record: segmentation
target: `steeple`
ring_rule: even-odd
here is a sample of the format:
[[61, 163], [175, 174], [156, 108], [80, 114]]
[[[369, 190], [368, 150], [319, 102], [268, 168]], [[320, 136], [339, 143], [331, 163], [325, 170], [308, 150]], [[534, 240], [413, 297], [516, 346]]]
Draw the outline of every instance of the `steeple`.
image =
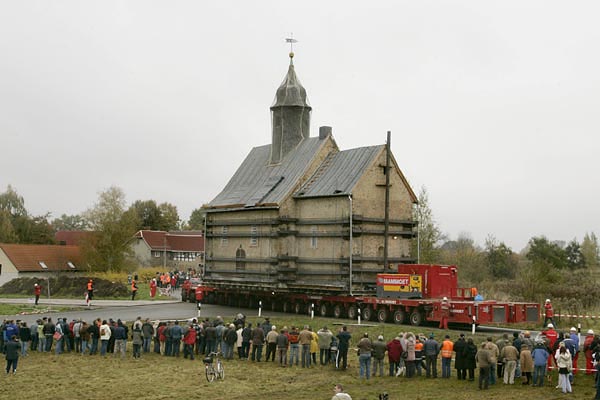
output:
[[275, 164], [280, 163], [287, 153], [292, 150], [303, 140], [309, 137], [311, 107], [308, 103], [306, 91], [299, 81], [296, 75], [293, 63], [294, 52], [290, 52], [290, 64], [287, 74], [279, 88], [277, 89], [275, 99], [273, 104], [270, 108], [272, 121], [272, 141], [270, 163]]

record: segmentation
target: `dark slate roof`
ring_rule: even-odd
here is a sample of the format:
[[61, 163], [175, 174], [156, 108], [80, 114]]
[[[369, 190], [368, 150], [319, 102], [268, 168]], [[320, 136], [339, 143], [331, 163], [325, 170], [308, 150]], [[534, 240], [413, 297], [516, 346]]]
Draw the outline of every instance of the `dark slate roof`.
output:
[[320, 166], [315, 173], [294, 195], [295, 198], [301, 198], [316, 197], [338, 195], [347, 195], [351, 194], [353, 189], [363, 175], [378, 155], [386, 147], [383, 145], [351, 149], [330, 154]]
[[311, 164], [314, 157], [325, 140], [321, 140], [317, 137], [312, 137], [303, 140], [297, 147], [286, 155], [280, 164], [269, 165], [271, 145], [266, 145], [253, 148], [223, 190], [209, 203], [208, 207], [250, 207], [265, 204], [279, 204], [293, 189]]

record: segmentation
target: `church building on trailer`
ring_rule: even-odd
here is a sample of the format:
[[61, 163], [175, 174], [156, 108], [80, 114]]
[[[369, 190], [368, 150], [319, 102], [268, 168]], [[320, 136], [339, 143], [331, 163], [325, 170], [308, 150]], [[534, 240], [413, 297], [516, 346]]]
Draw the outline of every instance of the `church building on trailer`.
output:
[[217, 287], [244, 290], [258, 289], [281, 292], [295, 292], [319, 294], [361, 294], [374, 292], [377, 273], [395, 272], [395, 264], [415, 262], [410, 253], [410, 241], [416, 234], [416, 224], [412, 216], [417, 197], [391, 154], [390, 159], [387, 269], [384, 265], [386, 190], [386, 145], [377, 145], [340, 151], [335, 141], [330, 127], [320, 126], [318, 136], [310, 137], [311, 107], [308, 102], [305, 88], [300, 84], [295, 72], [292, 53], [290, 53], [290, 65], [284, 80], [276, 92], [274, 103], [271, 107], [272, 143], [253, 148], [224, 188], [206, 207], [205, 264], [204, 277], [207, 284]]

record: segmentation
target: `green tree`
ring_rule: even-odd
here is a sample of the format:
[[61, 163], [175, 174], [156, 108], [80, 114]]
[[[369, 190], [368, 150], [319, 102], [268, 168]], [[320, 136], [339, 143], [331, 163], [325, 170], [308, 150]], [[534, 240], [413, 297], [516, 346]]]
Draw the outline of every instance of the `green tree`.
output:
[[81, 245], [84, 258], [91, 269], [101, 271], [119, 271], [128, 267], [127, 259], [131, 254], [129, 241], [136, 231], [137, 218], [134, 212], [125, 212], [125, 195], [121, 189], [114, 186], [100, 193], [98, 202], [95, 206], [84, 213], [84, 217], [89, 223], [93, 233], [84, 239]]
[[160, 230], [158, 227], [160, 223], [160, 212], [156, 203], [154, 200], [148, 200], [144, 201], [140, 200], [137, 200], [129, 207], [129, 211], [133, 212], [137, 218], [137, 226], [138, 230], [146, 229], [147, 230]]
[[60, 218], [55, 218], [52, 222], [52, 226], [55, 231], [79, 231], [88, 230], [89, 226], [88, 222], [80, 215], [70, 215], [62, 214]]
[[41, 216], [30, 216], [25, 207], [24, 199], [9, 184], [5, 193], [0, 194], [0, 241], [8, 243], [37, 244], [50, 244], [54, 243], [54, 235], [48, 220], [49, 214]]
[[495, 278], [505, 278], [510, 279], [514, 278], [517, 270], [518, 260], [512, 249], [502, 242], [499, 242], [493, 235], [489, 235], [486, 239], [485, 246], [484, 255], [487, 268], [492, 276]]
[[473, 239], [466, 233], [461, 233], [456, 240], [451, 240], [444, 243], [441, 247], [441, 253], [440, 260], [442, 264], [447, 264], [459, 266], [459, 279], [461, 279], [461, 285], [465, 285], [469, 286], [473, 284], [477, 285], [488, 277], [488, 272], [486, 268], [482, 267], [484, 263], [484, 257], [480, 248], [475, 243]]
[[586, 264], [585, 265], [585, 260], [581, 251], [581, 247], [579, 243], [574, 239], [566, 246], [565, 250], [567, 265], [570, 269], [574, 269], [585, 268]]
[[4, 211], [13, 216], [28, 216], [23, 197], [19, 195], [12, 187], [12, 186], [8, 184], [7, 189], [4, 193], [0, 194], [0, 211]]
[[529, 249], [525, 257], [535, 264], [550, 266], [559, 269], [563, 269], [568, 266], [567, 257], [567, 253], [558, 244], [550, 242], [545, 236], [532, 237], [529, 242]]
[[165, 202], [166, 203], [162, 203], [158, 206], [160, 213], [161, 219], [160, 230], [166, 231], [170, 231], [179, 229], [180, 218], [178, 214], [177, 207], [169, 203]]
[[0, 210], [0, 243], [15, 243], [18, 241], [18, 237], [14, 229], [12, 222], [12, 216], [8, 211], [4, 210]]
[[419, 224], [418, 229], [418, 236], [411, 241], [411, 254], [417, 258], [419, 263], [434, 263], [439, 262], [440, 254], [439, 244], [445, 237], [442, 233], [435, 220], [429, 204], [429, 197], [426, 189], [423, 185], [419, 194], [418, 200], [418, 204], [413, 211], [413, 218], [417, 220]]
[[15, 219], [19, 216], [26, 216], [27, 214], [24, 204], [23, 198], [13, 189], [11, 185], [8, 185], [6, 191], [0, 194], [0, 242], [7, 243], [18, 243], [20, 240], [14, 224]]
[[586, 233], [582, 242], [581, 247], [581, 252], [587, 267], [592, 268], [600, 266], [600, 249], [597, 236], [594, 232]]
[[191, 214], [190, 218], [187, 224], [188, 229], [193, 230], [204, 230], [204, 222], [206, 215], [206, 211], [203, 204], [202, 208], [194, 209]]
[[176, 206], [166, 202], [159, 205], [153, 200], [137, 200], [130, 206], [129, 211], [133, 212], [137, 219], [137, 230], [146, 229], [150, 230], [171, 231], [179, 228], [179, 217]]
[[49, 215], [48, 215], [31, 217], [25, 216], [17, 216], [13, 221], [13, 225], [19, 239], [19, 243], [34, 244], [55, 244], [54, 235], [54, 231], [48, 221]]

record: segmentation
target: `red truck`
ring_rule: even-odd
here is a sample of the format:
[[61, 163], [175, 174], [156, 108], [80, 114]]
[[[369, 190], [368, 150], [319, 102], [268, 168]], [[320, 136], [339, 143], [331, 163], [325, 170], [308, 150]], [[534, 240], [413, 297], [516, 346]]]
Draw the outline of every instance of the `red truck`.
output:
[[[458, 268], [452, 265], [398, 264], [397, 273], [377, 274], [376, 292], [369, 296], [315, 294], [311, 293], [277, 292], [277, 289], [267, 290], [256, 288], [243, 289], [214, 286], [200, 286], [198, 290], [206, 303], [255, 308], [261, 303], [263, 307], [274, 311], [306, 313], [313, 307], [316, 315], [356, 319], [359, 311], [364, 321], [375, 320], [382, 322], [409, 323], [413, 325], [420, 325], [426, 321], [439, 322], [445, 313], [449, 323], [468, 324], [503, 324], [527, 322], [538, 322], [540, 314], [540, 305], [536, 303], [497, 301], [493, 300], [476, 300], [477, 292], [475, 288], [458, 288]], [[445, 299], [446, 307], [441, 306]]]

